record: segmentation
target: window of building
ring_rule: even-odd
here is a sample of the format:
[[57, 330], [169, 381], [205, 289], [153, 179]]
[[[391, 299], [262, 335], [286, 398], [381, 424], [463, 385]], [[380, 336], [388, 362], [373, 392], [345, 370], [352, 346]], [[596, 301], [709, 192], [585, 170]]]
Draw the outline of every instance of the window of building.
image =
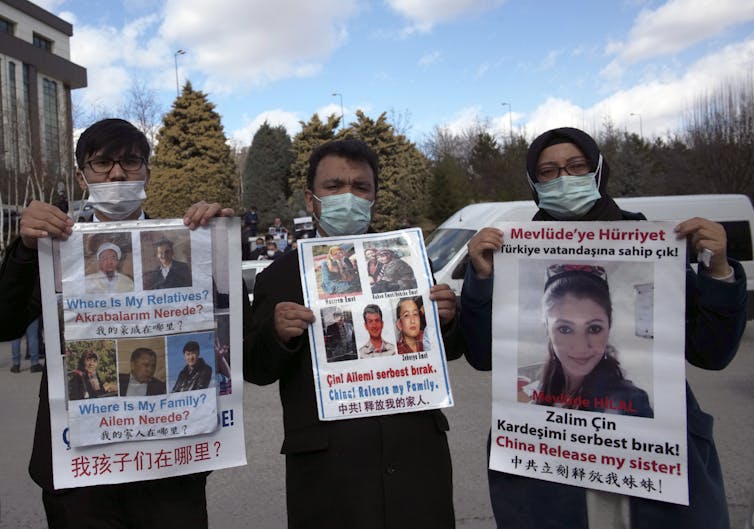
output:
[[0, 17], [0, 33], [6, 33], [14, 36], [15, 30], [15, 23], [7, 19]]
[[48, 170], [54, 173], [59, 167], [59, 137], [58, 114], [58, 99], [57, 82], [43, 78], [43, 104], [44, 144], [46, 163]]
[[52, 53], [53, 41], [42, 36], [34, 32], [33, 37], [33, 46], [43, 49]]

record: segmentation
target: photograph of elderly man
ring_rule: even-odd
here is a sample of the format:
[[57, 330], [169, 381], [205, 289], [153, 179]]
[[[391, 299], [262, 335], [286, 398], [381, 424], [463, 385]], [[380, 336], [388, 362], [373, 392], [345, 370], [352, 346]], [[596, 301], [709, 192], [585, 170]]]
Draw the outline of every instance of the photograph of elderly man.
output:
[[97, 271], [86, 275], [85, 283], [87, 293], [120, 293], [133, 291], [134, 287], [133, 279], [119, 271], [123, 254], [121, 247], [112, 242], [103, 242], [97, 246], [96, 255]]

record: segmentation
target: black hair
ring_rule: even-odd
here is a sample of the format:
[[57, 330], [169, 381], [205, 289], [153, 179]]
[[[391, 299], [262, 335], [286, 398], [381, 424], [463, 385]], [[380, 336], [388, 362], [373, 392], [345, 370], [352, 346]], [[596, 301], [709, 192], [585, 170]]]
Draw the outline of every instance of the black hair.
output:
[[193, 341], [189, 341], [184, 345], [183, 350], [184, 354], [187, 351], [196, 352], [200, 352], [200, 347], [198, 342], [191, 340]]
[[381, 309], [378, 305], [374, 304], [369, 304], [364, 307], [363, 314], [365, 324], [367, 320], [367, 314], [378, 314], [382, 321], [383, 317]]
[[378, 161], [377, 156], [374, 152], [364, 141], [352, 139], [331, 141], [323, 144], [314, 150], [309, 159], [309, 165], [307, 175], [306, 188], [312, 191], [317, 168], [321, 160], [327, 156], [335, 156], [347, 159], [351, 161], [367, 163], [373, 171], [374, 188], [376, 193], [378, 186]]
[[85, 369], [85, 363], [87, 359], [92, 358], [99, 359], [97, 353], [92, 350], [86, 350], [80, 357], [78, 363], [78, 370], [84, 373]]
[[420, 329], [423, 330], [426, 328], [426, 317], [424, 311], [422, 310], [423, 306], [423, 300], [422, 296], [415, 296], [413, 297], [408, 297], [400, 298], [396, 306], [396, 322], [401, 320], [400, 313], [402, 304], [409, 301], [414, 302], [419, 312], [420, 320]]
[[129, 122], [121, 119], [109, 118], [97, 122], [87, 128], [80, 136], [77, 143], [75, 153], [78, 169], [83, 169], [88, 157], [99, 151], [106, 158], [121, 154], [129, 154], [141, 156], [147, 163], [150, 155], [150, 148], [148, 140], [142, 132]]
[[130, 359], [131, 363], [136, 361], [143, 356], [150, 356], [156, 360], [158, 355], [151, 349], [143, 347], [139, 347], [132, 352]]

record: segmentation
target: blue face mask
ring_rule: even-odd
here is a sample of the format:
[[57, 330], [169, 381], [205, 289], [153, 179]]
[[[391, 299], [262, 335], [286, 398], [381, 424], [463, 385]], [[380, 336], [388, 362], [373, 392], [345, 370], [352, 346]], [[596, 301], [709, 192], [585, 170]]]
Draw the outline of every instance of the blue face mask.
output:
[[356, 235], [366, 233], [371, 219], [371, 207], [375, 203], [348, 193], [330, 195], [320, 198], [312, 193], [313, 197], [321, 203], [321, 213], [319, 218], [313, 216], [327, 236]]
[[594, 205], [601, 196], [599, 192], [596, 180], [596, 172], [580, 176], [563, 175], [548, 182], [534, 182], [533, 185], [539, 197], [539, 207], [551, 214], [554, 218], [562, 220], [576, 219], [587, 213]]

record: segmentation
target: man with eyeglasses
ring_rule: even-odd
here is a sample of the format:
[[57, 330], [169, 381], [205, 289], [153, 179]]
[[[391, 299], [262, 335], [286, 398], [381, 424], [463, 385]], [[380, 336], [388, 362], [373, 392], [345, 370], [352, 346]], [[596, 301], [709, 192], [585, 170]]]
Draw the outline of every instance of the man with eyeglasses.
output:
[[[33, 448], [29, 469], [31, 477], [43, 490], [42, 496], [49, 526], [53, 528], [83, 527], [176, 528], [206, 528], [208, 524], [205, 492], [206, 472], [147, 481], [56, 490], [53, 485], [52, 466], [52, 445], [46, 368], [42, 378]], [[148, 161], [150, 148], [145, 135], [125, 120], [106, 119], [93, 124], [81, 134], [76, 147], [77, 176], [81, 189], [89, 191], [89, 201], [94, 207], [94, 222], [142, 219], [147, 218], [142, 206], [149, 177]], [[72, 233], [73, 220], [53, 205], [33, 199], [22, 212], [20, 235], [9, 247], [0, 270], [0, 312], [4, 315], [0, 322], [0, 341], [13, 339], [23, 334], [29, 322], [40, 316], [42, 309], [39, 282], [37, 240], [47, 236], [64, 240]], [[212, 217], [233, 215], [233, 211], [216, 204], [199, 202], [189, 207], [183, 219], [185, 225], [191, 229], [206, 225]]]

